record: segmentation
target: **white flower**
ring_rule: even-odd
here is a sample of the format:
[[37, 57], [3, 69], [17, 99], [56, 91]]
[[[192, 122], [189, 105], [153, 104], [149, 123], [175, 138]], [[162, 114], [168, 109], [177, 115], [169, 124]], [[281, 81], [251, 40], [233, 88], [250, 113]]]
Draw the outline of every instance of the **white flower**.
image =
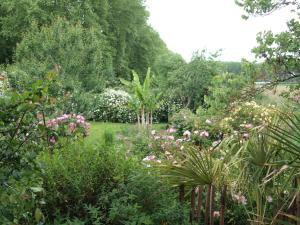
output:
[[156, 133], [155, 129], [154, 131], [153, 129], [151, 132], [152, 135], [155, 135]]
[[165, 151], [166, 156], [167, 155], [171, 155], [172, 154], [168, 151]]
[[210, 125], [211, 123], [212, 125], [212, 121], [208, 119], [206, 119], [205, 123]]
[[266, 199], [268, 203], [272, 203], [273, 201], [273, 200], [272, 196], [267, 196]]
[[195, 133], [193, 134], [198, 135], [199, 133], [199, 131], [197, 130], [193, 132]]
[[191, 132], [187, 130], [183, 133], [183, 136], [190, 137], [191, 136]]

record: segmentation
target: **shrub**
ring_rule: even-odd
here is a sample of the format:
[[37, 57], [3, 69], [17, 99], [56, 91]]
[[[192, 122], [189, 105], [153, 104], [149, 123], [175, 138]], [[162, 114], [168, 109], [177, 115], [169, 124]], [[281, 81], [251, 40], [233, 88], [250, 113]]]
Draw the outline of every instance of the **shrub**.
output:
[[170, 123], [171, 123], [173, 127], [177, 129], [178, 134], [182, 135], [184, 132], [184, 131], [188, 130], [190, 131], [194, 129], [194, 127], [197, 127], [199, 122], [197, 117], [191, 110], [187, 109], [183, 109], [176, 113], [171, 117]]
[[257, 104], [255, 101], [250, 101], [252, 102], [236, 103], [232, 109], [227, 116], [220, 121], [220, 126], [225, 133], [234, 133], [238, 132], [242, 134], [247, 135], [250, 130], [255, 127], [261, 127], [266, 126], [271, 123], [273, 119], [276, 114], [276, 110], [275, 106], [265, 106]]
[[106, 215], [110, 201], [106, 196], [117, 184], [125, 179], [129, 175], [130, 170], [134, 169], [134, 160], [125, 160], [125, 153], [113, 151], [109, 148], [104, 146], [99, 146], [95, 147], [91, 145], [76, 143], [58, 150], [54, 150], [53, 154], [46, 152], [40, 155], [39, 160], [41, 161], [45, 171], [43, 175], [44, 181], [44, 187], [46, 194], [45, 198], [47, 205], [45, 209], [49, 218], [52, 219], [57, 215], [84, 218], [84, 205], [91, 205], [95, 207], [99, 207], [99, 211], [104, 215]]
[[121, 90], [107, 89], [101, 94], [97, 96], [95, 96], [95, 104], [94, 102], [95, 108], [93, 109], [94, 119], [94, 120], [99, 121], [103, 121], [127, 123], [131, 123], [136, 121], [136, 115], [134, 111], [130, 109], [129, 109], [128, 105], [131, 97], [130, 96], [127, 92]]
[[[42, 125], [38, 124], [37, 113], [44, 112], [50, 107], [48, 100], [49, 96], [47, 91], [50, 84], [49, 80], [44, 84], [40, 81], [33, 84], [31, 90], [20, 93], [11, 90], [2, 97], [0, 97], [0, 162], [0, 220], [0, 224], [35, 224], [43, 221], [43, 214], [40, 208], [43, 203], [42, 198], [42, 179], [36, 174], [39, 169], [39, 167], [35, 160], [36, 157], [39, 152], [49, 147], [45, 142], [45, 137], [47, 137], [47, 132]], [[52, 75], [48, 77], [51, 80]]]
[[[122, 183], [115, 189], [111, 192], [112, 202], [111, 209], [109, 213], [109, 217], [112, 224], [118, 225], [125, 224], [180, 224], [180, 205], [177, 199], [178, 194], [175, 189], [171, 189], [165, 181], [160, 180], [158, 172], [144, 168], [140, 168], [132, 173], [129, 177], [126, 183]], [[185, 218], [187, 218], [188, 211], [186, 207], [185, 212]]]

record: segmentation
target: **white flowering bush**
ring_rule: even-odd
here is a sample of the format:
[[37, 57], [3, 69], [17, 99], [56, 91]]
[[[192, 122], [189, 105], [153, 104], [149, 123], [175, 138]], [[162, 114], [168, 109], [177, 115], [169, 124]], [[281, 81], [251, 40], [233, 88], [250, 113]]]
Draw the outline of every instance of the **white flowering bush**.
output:
[[93, 119], [97, 121], [114, 122], [127, 123], [131, 123], [136, 121], [136, 114], [128, 105], [131, 98], [131, 96], [126, 92], [121, 90], [107, 89], [101, 94], [94, 97], [95, 99], [94, 100]]

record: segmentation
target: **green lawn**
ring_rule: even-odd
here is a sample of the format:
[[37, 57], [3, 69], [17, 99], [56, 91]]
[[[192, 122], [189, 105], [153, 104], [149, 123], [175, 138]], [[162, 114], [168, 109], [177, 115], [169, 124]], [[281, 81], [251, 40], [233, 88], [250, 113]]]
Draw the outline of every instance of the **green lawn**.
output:
[[[109, 131], [115, 134], [120, 133], [118, 132], [126, 133], [124, 134], [131, 132], [135, 129], [138, 129], [136, 124], [115, 123], [91, 122], [90, 133], [86, 140], [87, 141], [91, 143], [96, 143], [100, 141], [103, 137], [103, 135], [105, 131]], [[160, 124], [154, 124], [152, 128], [151, 129], [161, 130], [165, 128], [166, 126], [167, 125], [162, 123]]]

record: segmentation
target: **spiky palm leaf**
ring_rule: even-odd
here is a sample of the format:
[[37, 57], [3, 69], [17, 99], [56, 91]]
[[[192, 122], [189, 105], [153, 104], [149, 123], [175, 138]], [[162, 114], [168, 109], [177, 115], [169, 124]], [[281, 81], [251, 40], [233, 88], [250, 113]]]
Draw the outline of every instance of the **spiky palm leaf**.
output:
[[163, 176], [169, 178], [171, 182], [175, 185], [183, 184], [190, 186], [204, 185], [211, 184], [217, 181], [218, 178], [222, 172], [223, 163], [221, 160], [217, 160], [213, 159], [210, 153], [204, 150], [200, 151], [198, 149], [190, 147], [192, 148], [187, 149], [186, 152], [181, 154], [180, 157], [181, 161], [177, 164], [173, 165], [172, 164], [162, 165], [161, 169]]
[[273, 125], [269, 127], [270, 135], [273, 139], [277, 141], [277, 145], [278, 149], [285, 152], [286, 153], [290, 153], [292, 157], [288, 160], [290, 165], [296, 167], [300, 168], [300, 118], [294, 115], [290, 116], [291, 115], [282, 115], [284, 114], [280, 115], [280, 121], [283, 123]]

